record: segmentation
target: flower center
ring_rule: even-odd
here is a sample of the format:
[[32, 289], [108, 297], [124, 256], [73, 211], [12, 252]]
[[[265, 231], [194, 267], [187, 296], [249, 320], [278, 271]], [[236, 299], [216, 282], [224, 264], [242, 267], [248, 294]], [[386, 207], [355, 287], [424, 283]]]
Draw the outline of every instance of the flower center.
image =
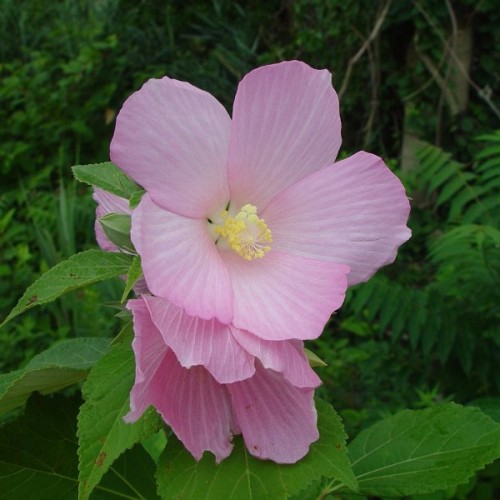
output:
[[232, 249], [246, 260], [251, 260], [263, 257], [272, 248], [266, 243], [272, 243], [272, 237], [271, 232], [264, 220], [258, 217], [257, 213], [257, 209], [254, 205], [248, 204], [242, 207], [240, 211], [235, 217], [231, 217], [225, 209], [221, 216], [221, 222], [215, 226], [214, 230], [216, 234], [224, 238]]

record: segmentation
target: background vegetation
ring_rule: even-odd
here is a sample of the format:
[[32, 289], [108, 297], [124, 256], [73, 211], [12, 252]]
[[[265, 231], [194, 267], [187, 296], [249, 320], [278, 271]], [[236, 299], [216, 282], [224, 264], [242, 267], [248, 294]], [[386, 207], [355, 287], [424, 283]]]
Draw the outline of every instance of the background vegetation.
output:
[[[4, 318], [27, 286], [45, 270], [77, 251], [95, 246], [93, 231], [94, 207], [89, 190], [72, 182], [70, 165], [106, 161], [116, 113], [126, 97], [149, 78], [165, 75], [188, 81], [214, 94], [230, 110], [237, 83], [248, 70], [266, 63], [295, 58], [332, 71], [334, 84], [340, 94], [344, 141], [342, 156], [363, 149], [382, 155], [404, 181], [412, 201], [412, 239], [400, 250], [398, 261], [366, 283], [351, 290], [345, 306], [333, 318], [324, 335], [310, 347], [328, 363], [320, 372], [325, 384], [319, 392], [340, 411], [350, 432], [355, 432], [377, 418], [404, 407], [423, 408], [448, 400], [477, 405], [498, 419], [500, 383], [500, 133], [494, 131], [500, 128], [500, 13], [496, 0], [392, 0], [345, 2], [340, 0], [200, 1], [61, 0], [57, 2], [0, 0], [0, 125], [0, 315]], [[113, 311], [98, 304], [118, 297], [121, 283], [109, 283], [61, 300], [55, 305], [32, 311], [0, 330], [0, 371], [15, 369], [58, 339], [76, 336], [112, 336], [120, 328]], [[495, 464], [467, 488], [448, 495], [492, 498], [500, 470]]]

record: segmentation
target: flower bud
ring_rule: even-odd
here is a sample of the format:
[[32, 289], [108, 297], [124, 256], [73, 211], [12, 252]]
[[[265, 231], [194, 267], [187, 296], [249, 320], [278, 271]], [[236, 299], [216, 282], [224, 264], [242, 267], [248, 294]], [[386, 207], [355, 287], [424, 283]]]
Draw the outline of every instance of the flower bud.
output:
[[131, 216], [127, 214], [110, 213], [99, 218], [99, 221], [107, 238], [119, 248], [127, 252], [136, 253], [130, 237], [131, 225]]

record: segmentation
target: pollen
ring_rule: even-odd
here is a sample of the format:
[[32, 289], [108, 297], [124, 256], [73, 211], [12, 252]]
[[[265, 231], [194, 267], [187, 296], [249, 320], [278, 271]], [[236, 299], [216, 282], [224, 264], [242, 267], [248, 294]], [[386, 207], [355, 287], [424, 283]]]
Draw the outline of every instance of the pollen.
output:
[[272, 235], [270, 230], [263, 219], [259, 218], [257, 214], [257, 209], [254, 205], [248, 204], [243, 206], [238, 214], [233, 217], [229, 215], [227, 211], [222, 212], [221, 223], [215, 227], [215, 233], [226, 240], [231, 249], [246, 260], [250, 260], [263, 258], [268, 251], [272, 248], [268, 244], [272, 242]]

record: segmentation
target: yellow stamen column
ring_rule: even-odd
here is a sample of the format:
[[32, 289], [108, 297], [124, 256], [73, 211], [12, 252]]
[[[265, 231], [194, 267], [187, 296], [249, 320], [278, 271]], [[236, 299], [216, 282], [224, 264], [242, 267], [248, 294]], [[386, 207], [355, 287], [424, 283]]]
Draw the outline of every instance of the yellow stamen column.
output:
[[226, 210], [222, 214], [222, 222], [214, 228], [216, 234], [224, 238], [227, 242], [231, 249], [246, 260], [251, 260], [263, 257], [272, 248], [267, 244], [272, 242], [272, 235], [270, 230], [263, 219], [259, 218], [257, 214], [257, 209], [254, 205], [248, 204], [242, 207], [240, 211], [235, 217], [231, 217]]

